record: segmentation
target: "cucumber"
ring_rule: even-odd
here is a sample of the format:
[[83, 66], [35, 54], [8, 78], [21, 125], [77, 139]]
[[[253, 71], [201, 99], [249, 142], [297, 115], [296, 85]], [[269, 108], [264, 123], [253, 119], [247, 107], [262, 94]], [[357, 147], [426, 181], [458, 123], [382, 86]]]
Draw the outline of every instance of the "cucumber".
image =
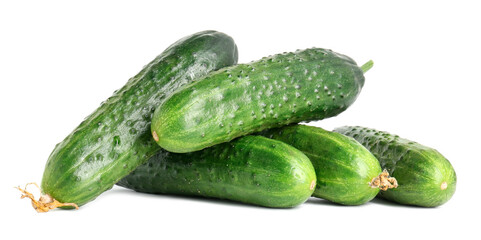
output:
[[213, 72], [202, 79], [174, 94], [156, 109], [152, 121], [152, 134], [156, 142], [163, 148], [169, 151], [181, 153], [195, 151], [259, 131], [302, 121], [317, 120], [334, 116], [342, 112], [355, 101], [364, 83], [363, 71], [367, 70], [373, 65], [370, 61], [360, 69], [353, 60], [346, 56], [324, 49], [315, 48], [271, 56], [255, 62], [233, 66]]
[[308, 158], [300, 151], [284, 143], [260, 136], [247, 136], [197, 152], [182, 154], [169, 152], [161, 150], [145, 164], [140, 166], [129, 175], [119, 181], [118, 185], [141, 192], [197, 196], [225, 199], [268, 207], [282, 208], [293, 207], [306, 201], [314, 191], [316, 180], [314, 169]]
[[[111, 188], [115, 183], [145, 162], [157, 152], [159, 148], [152, 139], [150, 132], [151, 117], [155, 107], [175, 90], [205, 75], [210, 71], [234, 64], [237, 60], [237, 48], [232, 38], [222, 33], [214, 31], [204, 31], [183, 38], [173, 44], [151, 62], [139, 73], [128, 81], [125, 86], [117, 91], [89, 116], [69, 135], [61, 142], [57, 144], [48, 159], [44, 172], [41, 186], [42, 192], [51, 203], [52, 199], [61, 202], [82, 205], [94, 199], [103, 192]], [[37, 208], [40, 212], [46, 203], [40, 202]]]
[[303, 125], [293, 125], [276, 129], [272, 129], [261, 133], [262, 135], [288, 144], [303, 152], [311, 161], [316, 172], [317, 180], [316, 188], [313, 194], [314, 197], [322, 198], [339, 204], [348, 205], [361, 205], [373, 199], [378, 193], [381, 188], [385, 189], [396, 186], [392, 178], [384, 180], [390, 180], [394, 183], [384, 181], [376, 182], [376, 180], [383, 176], [380, 165], [376, 158], [364, 147], [352, 138], [316, 127]]
[[380, 163], [382, 168], [387, 169], [390, 175], [396, 178], [399, 184], [398, 188], [383, 192], [380, 192], [380, 197], [402, 204], [429, 207], [435, 207], [443, 204], [449, 200], [455, 192], [456, 186], [456, 174], [452, 165], [447, 159], [434, 149], [389, 133], [368, 128], [356, 126], [346, 126], [335, 129], [335, 131], [354, 138], [362, 144], [376, 156]]

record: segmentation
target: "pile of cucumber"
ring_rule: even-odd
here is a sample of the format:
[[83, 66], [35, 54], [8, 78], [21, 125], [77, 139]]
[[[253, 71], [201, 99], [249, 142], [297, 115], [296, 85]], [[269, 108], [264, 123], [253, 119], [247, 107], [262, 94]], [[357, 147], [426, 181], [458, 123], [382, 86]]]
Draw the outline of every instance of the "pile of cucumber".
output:
[[57, 207], [76, 208], [93, 200], [115, 184], [140, 192], [198, 196], [225, 199], [267, 207], [282, 208], [298, 206], [312, 196], [343, 205], [361, 205], [377, 196], [402, 204], [429, 207], [439, 206], [451, 198], [456, 189], [456, 175], [450, 162], [434, 149], [388, 133], [362, 127], [340, 127], [331, 132], [315, 127], [296, 124], [335, 116], [348, 108], [357, 98], [364, 84], [364, 73], [372, 67], [372, 60], [359, 67], [350, 57], [325, 49], [315, 48], [274, 55], [245, 64], [237, 64], [238, 53], [236, 45], [231, 37], [217, 31], [203, 31], [180, 39], [158, 56], [82, 122], [76, 129], [54, 148], [46, 164], [41, 186], [42, 195], [38, 201], [25, 189], [19, 189], [30, 199], [38, 212], [45, 212]]

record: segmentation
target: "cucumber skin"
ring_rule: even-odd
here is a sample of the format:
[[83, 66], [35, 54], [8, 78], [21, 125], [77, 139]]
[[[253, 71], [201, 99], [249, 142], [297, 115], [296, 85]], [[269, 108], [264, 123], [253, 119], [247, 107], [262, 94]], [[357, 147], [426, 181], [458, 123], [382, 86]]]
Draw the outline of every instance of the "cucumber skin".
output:
[[265, 58], [259, 61], [229, 67], [211, 73], [202, 79], [174, 94], [156, 109], [152, 122], [152, 132], [155, 140], [163, 148], [169, 151], [181, 153], [195, 151], [224, 142], [229, 141], [237, 137], [272, 128], [303, 121], [318, 120], [329, 117], [335, 116], [343, 111], [355, 101], [364, 83], [363, 72], [352, 59], [329, 50], [314, 48], [290, 53], [284, 53]]
[[[334, 131], [349, 136], [353, 137], [374, 154], [379, 161], [383, 169], [387, 169], [391, 176], [395, 177], [399, 185], [397, 188], [380, 192], [379, 196], [388, 200], [407, 205], [413, 205], [425, 207], [435, 207], [443, 204], [449, 200], [455, 192], [457, 179], [454, 169], [449, 161], [436, 150], [417, 143], [386, 132], [368, 128], [356, 126], [346, 126], [335, 129]], [[447, 182], [447, 188], [443, 190], [440, 188], [443, 182]]]
[[373, 199], [379, 193], [379, 188], [371, 188], [369, 184], [373, 178], [377, 177], [382, 171], [378, 160], [363, 146], [352, 138], [334, 132], [330, 132], [317, 127], [302, 125], [293, 125], [280, 128], [268, 130], [261, 133], [264, 136], [281, 141], [294, 147], [303, 152], [311, 161], [316, 172], [317, 181], [316, 188], [313, 194], [314, 197], [322, 198], [339, 204], [348, 205], [361, 205]]
[[150, 132], [150, 124], [153, 111], [157, 105], [175, 90], [205, 75], [210, 71], [237, 63], [237, 48], [232, 38], [222, 33], [214, 31], [204, 31], [183, 38], [174, 43], [117, 91], [95, 111], [89, 116], [69, 135], [55, 147], [47, 162], [43, 176], [42, 185], [42, 192], [51, 196], [61, 202], [68, 202], [82, 205], [94, 199], [103, 192], [111, 188], [116, 182], [142, 164], [158, 151], [159, 147], [152, 139]]
[[284, 143], [259, 136], [246, 136], [230, 142], [221, 144], [199, 151], [185, 154], [173, 153], [161, 150], [145, 164], [140, 166], [128, 176], [119, 181], [118, 185], [141, 192], [199, 196], [232, 200], [261, 206], [279, 208], [294, 207], [306, 201], [312, 195], [316, 178], [313, 166], [307, 157], [300, 151]]

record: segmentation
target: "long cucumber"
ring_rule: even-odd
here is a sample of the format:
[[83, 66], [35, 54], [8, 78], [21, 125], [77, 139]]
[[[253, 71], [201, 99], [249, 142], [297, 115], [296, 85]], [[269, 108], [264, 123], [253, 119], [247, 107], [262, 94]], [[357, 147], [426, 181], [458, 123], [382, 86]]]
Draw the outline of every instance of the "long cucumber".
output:
[[303, 121], [318, 120], [334, 116], [342, 112], [356, 100], [364, 83], [363, 72], [368, 70], [372, 65], [371, 61], [360, 67], [349, 57], [325, 49], [313, 48], [292, 53], [278, 54], [252, 63], [233, 66], [213, 72], [195, 83], [175, 93], [156, 109], [152, 122], [152, 135], [156, 142], [163, 148], [169, 151], [181, 153], [195, 151], [246, 135], [266, 129]]
[[118, 185], [141, 192], [181, 195], [198, 196], [226, 199], [268, 207], [284, 208], [296, 206], [306, 201], [311, 195], [314, 190], [316, 182], [316, 177], [313, 166], [309, 160], [302, 152], [287, 144], [260, 136], [246, 136], [230, 142], [221, 144], [199, 151], [185, 154], [173, 153], [161, 150], [145, 164], [140, 166], [132, 173], [120, 181]]
[[151, 138], [150, 125], [153, 112], [158, 105], [175, 90], [205, 75], [210, 71], [235, 64], [237, 60], [237, 48], [232, 38], [222, 33], [214, 31], [204, 31], [183, 38], [173, 44], [146, 66], [123, 87], [117, 91], [89, 116], [70, 134], [61, 142], [57, 144], [48, 159], [44, 172], [41, 187], [43, 195], [39, 201], [32, 200], [37, 211], [44, 212], [56, 207], [72, 208], [82, 205], [94, 199], [103, 192], [111, 188], [115, 183], [145, 162], [160, 149]]

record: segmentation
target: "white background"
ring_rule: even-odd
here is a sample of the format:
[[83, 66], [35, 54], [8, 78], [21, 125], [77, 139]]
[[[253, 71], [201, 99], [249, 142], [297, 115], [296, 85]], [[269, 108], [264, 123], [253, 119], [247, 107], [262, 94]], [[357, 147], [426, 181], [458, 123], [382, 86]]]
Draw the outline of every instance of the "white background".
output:
[[[0, 6], [0, 91], [1, 204], [0, 239], [77, 239], [105, 237], [111, 239], [182, 239], [188, 237], [198, 239], [341, 239], [349, 237], [364, 239], [449, 239], [462, 236], [479, 237], [479, 216], [480, 122], [480, 28], [481, 18], [476, 1], [345, 1], [330, 3], [297, 1], [264, 3], [244, 0], [235, 2], [219, 1], [173, 1], [165, 2], [131, 1], [80, 1], [76, 3], [60, 1], [1, 1]], [[344, 207], [313, 198], [297, 208], [287, 210], [269, 209], [216, 200], [140, 194], [117, 187], [76, 211], [57, 210], [42, 214], [37, 214], [13, 187], [33, 181], [40, 183], [45, 162], [55, 144], [60, 141], [103, 101], [171, 43], [184, 36], [206, 29], [214, 29], [231, 35], [238, 45], [241, 64], [273, 54], [316, 46], [330, 49], [350, 56], [360, 64], [372, 59], [376, 64], [366, 75], [366, 83], [358, 100], [345, 112], [334, 118], [312, 123], [330, 130], [341, 125], [360, 125], [389, 131], [437, 149], [450, 160], [456, 170], [458, 178], [457, 191], [449, 202], [437, 208], [406, 207], [378, 200], [356, 207]]]

